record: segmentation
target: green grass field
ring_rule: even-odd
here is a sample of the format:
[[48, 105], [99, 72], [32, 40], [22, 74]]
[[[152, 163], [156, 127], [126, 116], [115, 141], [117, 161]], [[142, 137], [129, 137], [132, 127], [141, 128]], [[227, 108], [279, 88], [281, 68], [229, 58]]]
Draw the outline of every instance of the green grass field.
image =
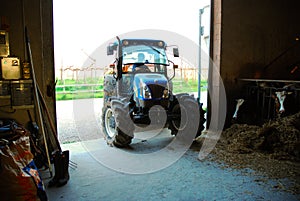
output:
[[[103, 96], [103, 78], [101, 79], [95, 80], [91, 80], [87, 79], [84, 83], [84, 80], [77, 80], [79, 81], [71, 80], [64, 80], [64, 83], [58, 81], [56, 87], [56, 101], [63, 100], [83, 99], [88, 98], [102, 98]], [[198, 81], [196, 80], [189, 80], [186, 82], [180, 79], [173, 78], [175, 79], [171, 80], [173, 81], [173, 92], [175, 93], [192, 92], [197, 92], [198, 88]], [[201, 91], [206, 91], [207, 82], [206, 80], [201, 82]], [[78, 85], [76, 86], [67, 86], [69, 85]], [[95, 90], [99, 90], [95, 92], [90, 92]], [[64, 91], [62, 87], [62, 86], [64, 86]], [[87, 85], [88, 86], [83, 86], [83, 85]]]

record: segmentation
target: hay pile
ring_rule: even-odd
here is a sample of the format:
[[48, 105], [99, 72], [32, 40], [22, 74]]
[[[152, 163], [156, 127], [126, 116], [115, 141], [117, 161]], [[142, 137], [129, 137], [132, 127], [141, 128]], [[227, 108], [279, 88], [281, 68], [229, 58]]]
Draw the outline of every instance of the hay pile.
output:
[[257, 126], [253, 126], [242, 124], [235, 124], [223, 132], [220, 140], [218, 144], [224, 149], [229, 152], [242, 154], [249, 153], [258, 152], [262, 153], [267, 154], [272, 158], [283, 160], [300, 161], [300, 113], [287, 117], [282, 118], [266, 123], [261, 127]]
[[300, 113], [297, 114], [266, 123], [262, 126], [255, 126], [243, 124], [235, 124], [223, 131], [221, 137], [212, 153], [210, 160], [217, 162], [224, 167], [236, 168], [240, 169], [249, 168], [255, 170], [255, 173], [250, 173], [246, 170], [245, 174], [261, 174], [266, 175], [270, 178], [276, 179], [288, 178], [293, 183], [290, 185], [284, 185], [278, 180], [279, 183], [282, 189], [293, 193], [294, 194], [300, 194]]

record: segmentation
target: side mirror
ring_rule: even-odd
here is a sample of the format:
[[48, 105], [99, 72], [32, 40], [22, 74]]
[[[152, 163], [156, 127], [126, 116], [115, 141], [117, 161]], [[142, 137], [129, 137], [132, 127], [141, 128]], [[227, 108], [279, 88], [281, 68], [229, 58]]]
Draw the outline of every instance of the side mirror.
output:
[[178, 48], [173, 48], [173, 56], [175, 57], [179, 57], [179, 52]]
[[107, 55], [113, 55], [114, 51], [113, 46], [109, 45], [108, 47], [107, 45]]

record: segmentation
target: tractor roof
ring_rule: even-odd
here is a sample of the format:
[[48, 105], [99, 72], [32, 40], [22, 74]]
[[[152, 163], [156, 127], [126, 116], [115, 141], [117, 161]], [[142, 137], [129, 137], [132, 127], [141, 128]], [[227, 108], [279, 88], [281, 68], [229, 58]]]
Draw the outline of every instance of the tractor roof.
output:
[[[123, 46], [141, 45], [145, 45], [154, 46], [162, 48], [164, 48], [168, 45], [163, 41], [162, 40], [150, 39], [121, 39], [121, 42]], [[118, 45], [118, 41], [115, 41], [113, 44], [113, 46], [117, 46]]]

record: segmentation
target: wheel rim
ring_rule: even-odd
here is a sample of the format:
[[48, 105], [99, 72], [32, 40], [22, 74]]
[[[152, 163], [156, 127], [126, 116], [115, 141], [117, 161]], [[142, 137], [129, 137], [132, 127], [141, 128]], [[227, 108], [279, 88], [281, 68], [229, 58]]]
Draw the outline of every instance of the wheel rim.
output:
[[176, 117], [176, 119], [171, 121], [173, 126], [176, 130], [182, 130], [186, 128], [188, 120], [187, 117], [188, 119], [187, 111], [185, 107], [181, 105], [176, 105], [173, 109], [173, 113]]
[[107, 108], [105, 115], [105, 128], [107, 132], [108, 137], [112, 138], [114, 137], [116, 132], [115, 119], [111, 108]]

